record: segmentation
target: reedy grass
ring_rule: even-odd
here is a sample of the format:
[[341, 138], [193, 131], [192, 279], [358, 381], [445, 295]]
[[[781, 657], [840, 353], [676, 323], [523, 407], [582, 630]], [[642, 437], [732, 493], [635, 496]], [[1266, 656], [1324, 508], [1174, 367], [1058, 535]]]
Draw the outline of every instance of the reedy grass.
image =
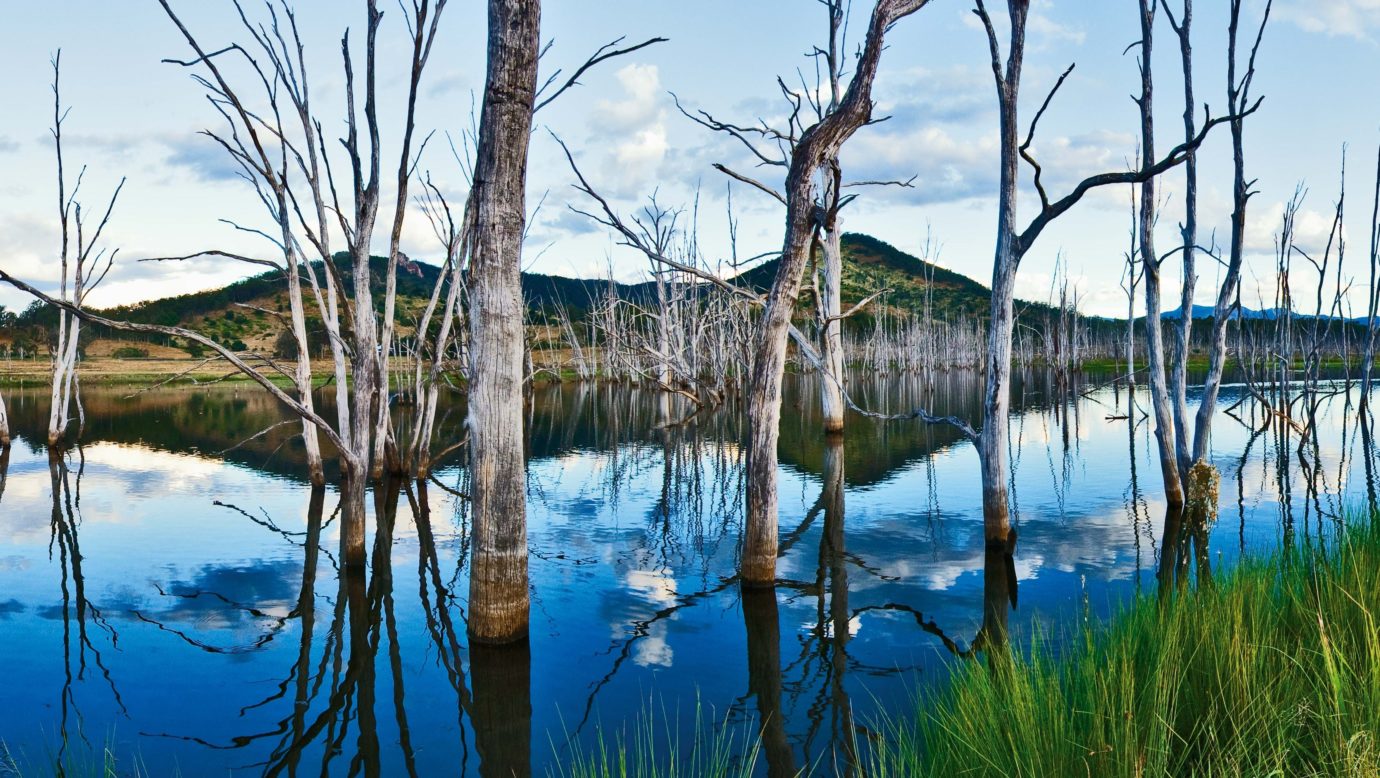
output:
[[1380, 609], [1380, 525], [1366, 517], [1339, 534], [1328, 549], [1297, 549], [1243, 562], [1227, 577], [1193, 591], [1138, 599], [1103, 626], [1088, 629], [1055, 661], [1046, 643], [955, 668], [951, 682], [926, 701], [910, 723], [888, 725], [886, 743], [874, 754], [870, 775], [1131, 776], [1380, 776], [1380, 639], [1375, 618]]
[[600, 725], [592, 750], [580, 750], [573, 740], [566, 741], [575, 755], [562, 765], [559, 752], [551, 775], [564, 778], [699, 778], [704, 775], [725, 778], [752, 778], [758, 759], [758, 746], [745, 727], [730, 723], [727, 719], [716, 722], [706, 718], [703, 706], [697, 702], [694, 714], [692, 741], [687, 749], [680, 736], [678, 722], [663, 709], [658, 715], [651, 706], [624, 728], [612, 731]]
[[105, 744], [86, 748], [73, 748], [60, 753], [49, 752], [42, 761], [32, 762], [22, 752], [17, 754], [4, 741], [0, 739], [0, 778], [23, 778], [27, 776], [45, 776], [54, 775], [81, 778], [145, 778], [152, 775], [138, 754], [128, 759], [117, 758], [115, 741], [112, 735]]
[[[901, 776], [1380, 776], [1380, 535], [1380, 518], [1358, 517], [1323, 547], [1294, 548], [1243, 561], [1231, 572], [1193, 589], [1139, 597], [1105, 622], [1072, 628], [1056, 653], [1049, 637], [1038, 637], [1030, 645], [954, 665], [951, 676], [918, 704], [914, 714], [895, 714], [874, 728], [882, 737], [862, 750], [861, 774], [883, 778]], [[633, 738], [599, 739], [595, 754], [577, 755], [559, 775], [580, 778], [638, 775], [747, 776], [752, 768], [727, 759], [735, 736], [722, 730], [695, 746], [696, 761], [689, 765], [656, 736], [650, 716], [642, 715]], [[811, 774], [828, 774], [834, 769], [820, 763]], [[742, 735], [755, 760], [754, 737]]]

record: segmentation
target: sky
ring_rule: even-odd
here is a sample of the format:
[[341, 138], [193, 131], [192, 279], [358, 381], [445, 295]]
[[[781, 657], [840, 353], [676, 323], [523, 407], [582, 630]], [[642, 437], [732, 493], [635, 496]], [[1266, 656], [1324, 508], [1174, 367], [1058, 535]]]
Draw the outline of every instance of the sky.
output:
[[[0, 267], [49, 290], [57, 287], [59, 238], [52, 139], [51, 56], [61, 49], [68, 176], [86, 165], [81, 198], [88, 213], [102, 210], [120, 178], [126, 179], [103, 243], [119, 252], [112, 272], [87, 303], [104, 307], [216, 287], [261, 269], [221, 259], [155, 264], [137, 260], [214, 249], [272, 257], [274, 246], [235, 226], [266, 229], [272, 222], [222, 150], [199, 131], [223, 125], [187, 69], [161, 60], [189, 57], [189, 48], [155, 0], [0, 0], [6, 11], [0, 30]], [[523, 269], [569, 276], [641, 278], [647, 261], [571, 207], [589, 209], [554, 138], [565, 140], [591, 183], [627, 217], [655, 194], [662, 205], [686, 209], [681, 223], [697, 225], [700, 250], [711, 264], [729, 257], [728, 179], [711, 166], [717, 162], [768, 181], [780, 181], [779, 169], [756, 166], [744, 147], [683, 117], [674, 102], [739, 124], [782, 123], [789, 110], [776, 78], [798, 90], [814, 86], [810, 49], [824, 41], [827, 17], [818, 0], [547, 0], [543, 13], [542, 80], [558, 69], [567, 74], [599, 46], [623, 35], [629, 44], [660, 35], [670, 40], [604, 63], [537, 115], [529, 168], [529, 231]], [[987, 284], [991, 275], [997, 192], [997, 104], [986, 40], [968, 0], [934, 0], [890, 32], [874, 91], [875, 116], [891, 118], [860, 130], [844, 149], [845, 180], [915, 180], [912, 187], [864, 187], [843, 215], [845, 230], [868, 233], [914, 254], [930, 244], [932, 261]], [[1302, 187], [1307, 192], [1295, 224], [1299, 246], [1318, 258], [1330, 227], [1346, 147], [1348, 252], [1342, 280], [1355, 279], [1352, 314], [1362, 314], [1380, 115], [1372, 74], [1380, 57], [1380, 0], [1276, 0], [1259, 57], [1254, 91], [1266, 99], [1246, 128], [1247, 177], [1258, 180], [1248, 214], [1243, 302], [1253, 306], [1274, 304], [1274, 240], [1286, 202]], [[1045, 115], [1032, 146], [1053, 197], [1092, 174], [1126, 169], [1138, 155], [1137, 59], [1126, 47], [1139, 38], [1136, 0], [1035, 0], [1028, 29], [1021, 111], [1026, 122], [1065, 67], [1077, 65]], [[1047, 301], [1057, 273], [1066, 272], [1084, 313], [1125, 316], [1128, 300], [1122, 287], [1131, 216], [1129, 187], [1099, 189], [1043, 233], [1020, 267], [1018, 296]], [[477, 113], [485, 70], [485, 2], [450, 0], [420, 91], [418, 129], [433, 136], [418, 165], [455, 203], [464, 197], [465, 175], [454, 155]], [[345, 91], [339, 43], [347, 28], [357, 50], [364, 23], [363, 1], [302, 0], [296, 4], [315, 102], [329, 141], [342, 135]], [[379, 87], [385, 171], [396, 168], [409, 50], [400, 8], [386, 1], [379, 39]], [[1226, 126], [1220, 126], [1200, 151], [1200, 241], [1226, 249], [1231, 208], [1231, 150]], [[1194, 36], [1196, 96], [1218, 116], [1226, 110], [1226, 0], [1198, 0]], [[1182, 82], [1177, 42], [1161, 12], [1155, 38], [1157, 144], [1161, 153], [1182, 139]], [[785, 209], [762, 193], [735, 184], [731, 192], [739, 258], [780, 250]], [[247, 39], [228, 0], [171, 0], [173, 7], [208, 50]], [[1161, 179], [1163, 207], [1156, 236], [1161, 252], [1176, 244], [1182, 212], [1182, 171]], [[405, 220], [403, 248], [414, 259], [437, 262], [442, 248], [415, 206]], [[846, 51], [856, 52], [872, 3], [853, 0]], [[1210, 304], [1221, 268], [1201, 261], [1198, 302]], [[1039, 205], [1026, 173], [1019, 218], [1029, 220]], [[0, 304], [18, 310], [29, 303], [23, 293], [0, 287]], [[1246, 0], [1244, 18], [1253, 32], [1264, 0]], [[1165, 298], [1177, 300], [1177, 266], [1165, 272]], [[1292, 285], [1309, 290], [1317, 277], [1300, 273]], [[387, 227], [379, 228], [374, 250], [386, 248]], [[250, 16], [262, 19], [262, 4], [245, 3]]]

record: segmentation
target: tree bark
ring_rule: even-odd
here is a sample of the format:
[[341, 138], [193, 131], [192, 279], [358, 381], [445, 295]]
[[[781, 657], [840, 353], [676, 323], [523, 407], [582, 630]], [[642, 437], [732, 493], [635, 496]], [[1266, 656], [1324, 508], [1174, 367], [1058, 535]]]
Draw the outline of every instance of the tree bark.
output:
[[1226, 362], [1226, 338], [1229, 319], [1236, 303], [1244, 257], [1246, 212], [1251, 192], [1244, 172], [1244, 116], [1249, 98], [1250, 85], [1254, 75], [1255, 54], [1268, 21], [1269, 9], [1268, 4], [1243, 78], [1238, 82], [1236, 61], [1241, 0], [1232, 1], [1229, 28], [1228, 65], [1228, 99], [1232, 117], [1229, 123], [1233, 153], [1233, 211], [1231, 215], [1231, 248], [1225, 276], [1216, 301], [1209, 348], [1209, 369], [1195, 422], [1191, 456], [1194, 463], [1206, 457], [1211, 431], [1211, 424]]
[[520, 284], [520, 261], [525, 218], [525, 179], [539, 58], [540, 0], [489, 0], [488, 65], [473, 186], [476, 205], [475, 244], [470, 283], [471, 362], [467, 427], [470, 436], [473, 555], [471, 570], [469, 634], [475, 642], [504, 643], [526, 638], [529, 612], [523, 429], [523, 308]]
[[[1175, 329], [1178, 357], [1170, 368], [1169, 389], [1174, 406], [1174, 418], [1176, 437], [1176, 456], [1181, 482], [1186, 482], [1192, 461], [1191, 446], [1192, 424], [1187, 405], [1187, 366], [1190, 355], [1193, 318], [1193, 300], [1196, 287], [1197, 209], [1197, 149], [1189, 149], [1185, 162], [1185, 219], [1180, 228], [1182, 240], [1182, 286], [1180, 300], [1180, 318]], [[1192, 0], [1184, 0], [1182, 17], [1172, 26], [1179, 39], [1184, 87], [1184, 107], [1183, 120], [1185, 140], [1191, 140], [1197, 133], [1195, 117], [1196, 102], [1193, 80], [1191, 35], [1192, 23]]]
[[[1184, 505], [1183, 487], [1177, 460], [1173, 405], [1170, 398], [1166, 377], [1161, 315], [1160, 271], [1159, 258], [1155, 252], [1154, 231], [1156, 221], [1155, 178], [1148, 178], [1141, 182], [1140, 204], [1138, 227], [1146, 306], [1145, 315], [1146, 348], [1152, 409], [1155, 417], [1155, 432], [1166, 500], [1172, 509]], [[1140, 113], [1142, 155], [1145, 160], [1154, 159], [1153, 90], [1152, 55], [1153, 48], [1154, 0], [1139, 0], [1141, 29], [1140, 52], [1141, 95], [1137, 101]]]
[[785, 237], [777, 271], [759, 326], [749, 380], [748, 395], [749, 440], [748, 445], [747, 509], [740, 573], [745, 586], [774, 586], [778, 542], [777, 473], [781, 391], [790, 327], [817, 223], [814, 211], [817, 186], [813, 176], [821, 165], [834, 158], [845, 141], [871, 118], [871, 89], [882, 53], [885, 31], [898, 20], [922, 8], [928, 0], [879, 0], [873, 11], [865, 43], [852, 80], [839, 107], [803, 133], [792, 152], [785, 184], [787, 211]]
[[1004, 76], [998, 82], [1000, 136], [1001, 142], [997, 237], [992, 278], [983, 411], [983, 427], [976, 444], [980, 465], [985, 540], [988, 545], [1005, 543], [1011, 530], [1007, 486], [1009, 405], [1011, 352], [1014, 328], [1014, 285], [1018, 264], [1023, 252], [1016, 226], [1019, 154], [1018, 99], [1023, 57], [1024, 32], [1027, 8], [1023, 2], [1010, 2], [1011, 47]]
[[823, 231], [819, 242], [823, 272], [822, 309], [826, 318], [822, 324], [821, 339], [821, 354], [825, 369], [821, 371], [821, 391], [824, 428], [826, 434], [843, 434], [845, 405], [842, 390], [845, 368], [841, 330], [842, 322], [841, 278], [843, 270], [841, 248], [841, 228], [836, 217], [832, 227]]

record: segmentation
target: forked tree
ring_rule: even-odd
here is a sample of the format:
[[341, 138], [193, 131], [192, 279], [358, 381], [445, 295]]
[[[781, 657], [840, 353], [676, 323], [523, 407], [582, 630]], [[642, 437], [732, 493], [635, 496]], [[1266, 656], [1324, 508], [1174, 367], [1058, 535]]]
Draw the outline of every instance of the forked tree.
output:
[[[124, 183], [123, 177], [115, 188], [102, 215], [93, 230], [79, 198], [86, 171], [83, 165], [70, 187], [63, 152], [63, 125], [70, 109], [64, 109], [61, 97], [61, 51], [52, 58], [53, 124], [51, 130], [55, 151], [58, 213], [61, 239], [59, 257], [59, 299], [80, 310], [85, 305], [86, 297], [105, 279], [119, 250], [108, 251], [100, 246], [100, 242]], [[59, 308], [57, 312], [57, 333], [53, 348], [47, 445], [53, 448], [61, 443], [71, 423], [73, 402], [80, 415], [79, 380], [77, 374], [80, 334], [80, 319], [71, 311]], [[9, 434], [3, 406], [0, 404], [0, 445], [8, 443]]]
[[[887, 32], [895, 23], [925, 6], [929, 0], [880, 0], [872, 10], [865, 39], [848, 85], [838, 99], [801, 97], [777, 80], [794, 107], [785, 129], [773, 129], [764, 122], [751, 128], [724, 122], [703, 111], [693, 114], [681, 109], [693, 121], [739, 140], [760, 163], [786, 169], [783, 191], [718, 164], [718, 170], [773, 197], [786, 207], [786, 231], [771, 289], [765, 297], [660, 253], [646, 236], [623, 220], [580, 171], [568, 149], [566, 155], [579, 182], [577, 188], [599, 203], [601, 214], [585, 214], [621, 234], [625, 242], [658, 262], [762, 306], [747, 385], [748, 445], [747, 511], [739, 573], [744, 586], [774, 586], [778, 543], [777, 466], [782, 384], [789, 342], [794, 339], [802, 356], [814, 365], [837, 390], [837, 400], [852, 407], [841, 381], [841, 365], [831, 370], [825, 360], [792, 321], [812, 252], [821, 241], [838, 243], [837, 210], [844, 204], [837, 160], [845, 141], [872, 120], [872, 90]], [[842, 19], [836, 3], [825, 2], [830, 14], [830, 39], [835, 42]], [[849, 311], [820, 317], [824, 325], [842, 319], [872, 300], [868, 297]], [[828, 61], [830, 82], [840, 74], [837, 50]], [[808, 98], [816, 118], [807, 128], [802, 108]], [[780, 158], [763, 149], [750, 136], [784, 151]], [[912, 411], [903, 418], [930, 418], [924, 411]], [[831, 261], [840, 275], [841, 259], [837, 251]], [[841, 363], [841, 349], [831, 352]]]
[[[1141, 265], [1145, 281], [1147, 360], [1158, 452], [1167, 502], [1172, 512], [1189, 503], [1202, 504], [1194, 490], [1203, 491], [1216, 476], [1206, 461], [1212, 420], [1227, 358], [1227, 329], [1237, 304], [1244, 259], [1245, 219], [1253, 182], [1246, 181], [1243, 142], [1245, 117], [1259, 108], [1262, 97], [1251, 101], [1256, 59], [1273, 3], [1267, 1], [1244, 67], [1238, 60], [1241, 1], [1232, 0], [1228, 28], [1227, 96], [1233, 153], [1233, 205], [1229, 254], [1215, 302], [1208, 344], [1208, 370], [1195, 420], [1190, 420], [1187, 398], [1187, 371], [1197, 277], [1196, 257], [1199, 252], [1212, 253], [1198, 245], [1197, 204], [1198, 175], [1196, 146], [1185, 152], [1185, 219], [1180, 225], [1181, 244], [1165, 256], [1155, 254], [1154, 231], [1157, 220], [1153, 180], [1142, 182], [1138, 229]], [[1141, 96], [1137, 99], [1141, 117], [1141, 141], [1147, 157], [1153, 155], [1153, 81], [1151, 65], [1156, 0], [1139, 0], [1141, 28], [1140, 53]], [[1189, 145], [1196, 136], [1192, 45], [1193, 0], [1185, 0], [1180, 15], [1176, 19], [1166, 0], [1159, 1], [1179, 42], [1184, 88], [1184, 139]], [[1168, 366], [1162, 343], [1159, 288], [1160, 267], [1173, 253], [1181, 253], [1182, 281], [1178, 317], [1173, 323], [1176, 359]], [[1199, 477], [1191, 477], [1194, 468], [1201, 462]]]
[[[985, 537], [988, 544], [1009, 548], [1012, 542], [1008, 493], [1008, 438], [1011, 357], [1014, 329], [1014, 298], [1016, 273], [1021, 261], [1046, 227], [1077, 204], [1087, 193], [1099, 187], [1142, 183], [1184, 162], [1188, 152], [1199, 147], [1213, 127], [1236, 116], [1206, 118], [1202, 129], [1157, 161], [1144, 156], [1139, 169], [1097, 174], [1084, 179], [1062, 198], [1051, 200], [1042, 181], [1042, 169], [1031, 150], [1038, 122], [1073, 68], [1066, 69], [1039, 107], [1022, 138], [1018, 110], [1030, 0], [1008, 0], [1009, 39], [1004, 60], [1000, 39], [983, 1], [977, 0], [974, 11], [986, 32], [998, 100], [1000, 165], [996, 242], [993, 267], [983, 403], [983, 421], [980, 433], [960, 426], [975, 444], [980, 462]], [[1022, 229], [1017, 223], [1017, 201], [1022, 159], [1034, 170], [1032, 184], [1039, 198], [1039, 211]]]

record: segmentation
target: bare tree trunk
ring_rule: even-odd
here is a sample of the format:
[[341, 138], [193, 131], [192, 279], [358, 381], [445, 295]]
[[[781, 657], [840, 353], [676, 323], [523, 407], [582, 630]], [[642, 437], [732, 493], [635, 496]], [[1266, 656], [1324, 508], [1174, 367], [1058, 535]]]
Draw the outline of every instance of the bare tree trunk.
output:
[[1226, 273], [1216, 301], [1209, 348], [1209, 369], [1195, 423], [1194, 437], [1191, 455], [1195, 463], [1207, 457], [1212, 421], [1226, 360], [1226, 337], [1229, 320], [1237, 300], [1244, 255], [1246, 212], [1251, 192], [1245, 177], [1243, 144], [1244, 120], [1254, 74], [1254, 62], [1269, 16], [1271, 4], [1267, 3], [1249, 58], [1245, 75], [1237, 81], [1237, 46], [1241, 0], [1232, 0], [1229, 30], [1228, 65], [1228, 91], [1234, 172], [1233, 183], [1234, 208], [1231, 217], [1231, 249]]
[[1380, 289], [1377, 285], [1380, 281], [1380, 244], [1380, 150], [1377, 150], [1377, 162], [1371, 221], [1371, 232], [1369, 252], [1369, 273], [1366, 326], [1366, 340], [1363, 352], [1361, 391], [1361, 408], [1368, 408], [1375, 357], [1377, 322], [1377, 313], [1380, 308]]
[[[1010, 362], [1012, 349], [1014, 281], [1019, 260], [1028, 252], [1045, 227], [1074, 206], [1093, 188], [1119, 184], [1138, 184], [1183, 162], [1185, 150], [1198, 147], [1213, 127], [1237, 115], [1208, 120], [1198, 135], [1173, 149], [1159, 161], [1146, 154], [1138, 170], [1098, 174], [1082, 180], [1068, 195], [1051, 202], [1041, 180], [1042, 169], [1029, 150], [1038, 121], [1073, 68], [1065, 71], [1033, 118], [1023, 142], [1019, 135], [1017, 113], [1029, 0], [1008, 0], [1011, 39], [1004, 64], [996, 30], [982, 0], [977, 0], [976, 12], [987, 34], [1000, 111], [1001, 167], [998, 220], [989, 327], [983, 428], [976, 441], [981, 467], [985, 535], [989, 549], [1011, 542], [1007, 482]], [[1022, 158], [1034, 169], [1033, 183], [1040, 199], [1040, 211], [1019, 234], [1016, 230], [1017, 172]]]
[[[1140, 183], [1139, 244], [1146, 303], [1145, 322], [1147, 365], [1152, 406], [1156, 424], [1155, 431], [1166, 499], [1171, 508], [1181, 508], [1184, 502], [1183, 488], [1176, 456], [1174, 413], [1166, 381], [1164, 346], [1162, 334], [1160, 287], [1160, 261], [1155, 252], [1154, 229], [1156, 222], [1155, 182], [1152, 177]], [[1141, 94], [1137, 101], [1140, 110], [1142, 156], [1148, 160], [1154, 157], [1152, 49], [1155, 0], [1139, 0], [1141, 29], [1140, 54]]]
[[1014, 286], [1017, 268], [1022, 252], [1016, 226], [1019, 154], [1018, 99], [1023, 56], [1024, 28], [1027, 8], [1019, 1], [1008, 4], [1011, 12], [1011, 47], [1005, 73], [998, 82], [1001, 147], [997, 235], [992, 278], [983, 406], [983, 426], [976, 443], [980, 464], [985, 539], [988, 546], [1004, 546], [1010, 533], [1010, 521], [1007, 485], [1009, 405], [1011, 352], [1014, 328]]
[[[1181, 483], [1187, 481], [1192, 459], [1190, 448], [1192, 434], [1187, 402], [1187, 367], [1191, 352], [1191, 340], [1196, 283], [1197, 215], [1197, 150], [1191, 148], [1186, 155], [1185, 166], [1184, 220], [1180, 227], [1182, 241], [1182, 284], [1180, 298], [1180, 316], [1175, 328], [1177, 358], [1169, 368], [1169, 390], [1173, 404], [1176, 447], [1175, 451]], [[1172, 28], [1179, 38], [1184, 87], [1184, 138], [1189, 141], [1196, 135], [1195, 100], [1193, 79], [1191, 34], [1193, 9], [1192, 0], [1184, 0], [1182, 17], [1176, 22], [1166, 3], [1165, 8]]]
[[777, 473], [781, 390], [791, 322], [816, 226], [814, 207], [817, 188], [813, 175], [826, 160], [835, 159], [844, 142], [871, 118], [871, 91], [882, 52], [885, 33], [893, 23], [923, 7], [928, 0], [879, 0], [873, 11], [865, 44], [853, 77], [839, 107], [803, 133], [792, 152], [785, 184], [786, 231], [777, 271], [759, 327], [748, 389], [749, 442], [748, 447], [747, 510], [740, 572], [745, 585], [774, 585], [778, 542]]
[[526, 639], [529, 615], [523, 420], [523, 306], [520, 283], [520, 258], [525, 219], [525, 179], [539, 58], [540, 0], [489, 0], [488, 68], [480, 124], [473, 188], [476, 205], [475, 242], [470, 281], [471, 362], [467, 427], [470, 435], [473, 535], [469, 630], [472, 641], [498, 643]]
[[821, 375], [821, 392], [825, 434], [842, 434], [844, 430], [844, 418], [845, 406], [842, 388], [845, 364], [841, 331], [842, 323], [841, 277], [843, 271], [841, 247], [841, 228], [835, 215], [835, 222], [830, 229], [824, 230], [819, 241], [823, 271], [822, 310], [825, 317], [821, 331], [821, 354], [824, 365]]
[[0, 394], [0, 449], [8, 449], [11, 444], [11, 434], [3, 394]]

